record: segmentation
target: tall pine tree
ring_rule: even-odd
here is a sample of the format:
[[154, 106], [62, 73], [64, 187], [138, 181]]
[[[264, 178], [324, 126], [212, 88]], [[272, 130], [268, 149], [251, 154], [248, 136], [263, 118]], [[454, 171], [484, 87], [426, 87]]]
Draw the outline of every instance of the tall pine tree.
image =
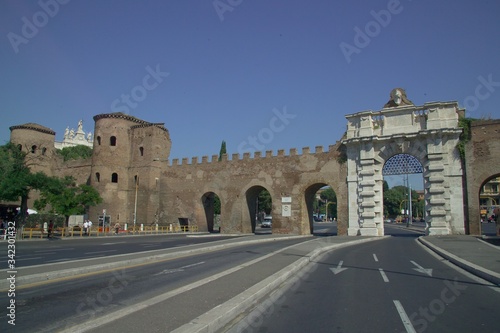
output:
[[226, 142], [223, 140], [221, 144], [221, 145], [218, 161], [221, 161], [222, 159], [223, 154], [224, 154], [228, 153], [226, 151]]

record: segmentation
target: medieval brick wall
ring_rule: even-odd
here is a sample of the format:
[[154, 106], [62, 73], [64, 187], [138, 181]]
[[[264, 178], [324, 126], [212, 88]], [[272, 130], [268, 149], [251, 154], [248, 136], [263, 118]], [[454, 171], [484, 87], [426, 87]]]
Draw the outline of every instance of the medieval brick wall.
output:
[[492, 178], [500, 175], [500, 120], [485, 120], [483, 121], [474, 121], [471, 125], [471, 138], [466, 147], [466, 174], [467, 194], [468, 222], [469, 228], [468, 233], [476, 235], [481, 235], [480, 211], [479, 202], [479, 194], [482, 186]]
[[[220, 162], [215, 155], [209, 163], [207, 157], [203, 157], [201, 162], [196, 158], [191, 160], [185, 159], [179, 164], [179, 160], [173, 160], [172, 165], [166, 166], [161, 178], [162, 214], [168, 218], [163, 223], [177, 223], [178, 218], [188, 218], [191, 223], [195, 224], [202, 230], [207, 230], [207, 220], [203, 201], [208, 193], [214, 193], [221, 199], [221, 227], [223, 233], [249, 233], [253, 231], [255, 215], [255, 201], [259, 192], [263, 189], [268, 190], [272, 199], [273, 233], [307, 234], [311, 233], [312, 203], [316, 191], [325, 185], [330, 185], [337, 195], [337, 209], [339, 224], [339, 234], [346, 234], [347, 223], [346, 178], [346, 165], [338, 163], [339, 149], [340, 143], [329, 147], [329, 152], [323, 152], [322, 147], [317, 147], [313, 154], [305, 147], [300, 155], [293, 148], [287, 156], [282, 149], [275, 155], [269, 150], [264, 157], [259, 152], [252, 158], [246, 153], [242, 158], [237, 154], [232, 155], [232, 160], [225, 156]], [[291, 198], [291, 217], [283, 216], [283, 198]]]

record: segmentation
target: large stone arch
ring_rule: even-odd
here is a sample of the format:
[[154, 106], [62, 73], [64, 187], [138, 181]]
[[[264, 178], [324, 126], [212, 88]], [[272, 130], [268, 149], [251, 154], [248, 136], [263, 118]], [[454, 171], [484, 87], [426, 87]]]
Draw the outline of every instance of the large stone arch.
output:
[[458, 124], [460, 110], [456, 102], [450, 103], [429, 103], [419, 107], [411, 105], [384, 109], [380, 111], [367, 111], [345, 116], [348, 120], [347, 138], [343, 141], [347, 148], [349, 213], [348, 235], [384, 235], [383, 214], [383, 180], [382, 169], [385, 162], [393, 155], [402, 153], [411, 155], [418, 159], [423, 167], [427, 234], [461, 234], [465, 233], [464, 222], [462, 168], [457, 146], [462, 131]]
[[[255, 232], [257, 211], [256, 204], [257, 198], [261, 191], [266, 190], [270, 193], [271, 198], [273, 205], [272, 211], [274, 212], [275, 200], [275, 196], [272, 188], [259, 182], [246, 187], [243, 192], [245, 194], [241, 196], [245, 203], [243, 206], [247, 208], [242, 210], [242, 228], [245, 232]], [[273, 220], [273, 227], [274, 229], [276, 224]], [[249, 226], [251, 227], [249, 231]]]
[[[337, 192], [333, 186], [324, 181], [320, 181], [314, 182], [306, 186], [303, 192], [303, 207], [306, 207], [302, 211], [302, 220], [307, 221], [310, 233], [312, 234], [314, 233], [313, 222], [313, 213], [314, 215], [313, 207], [314, 197], [318, 191], [322, 188], [326, 186], [330, 186], [335, 193], [337, 194]], [[339, 198], [337, 195], [337, 200], [337, 202]]]
[[[216, 197], [220, 199], [220, 198], [215, 192], [209, 191], [211, 192], [206, 192], [202, 195], [201, 200], [205, 213], [206, 225], [208, 232], [212, 232], [217, 231], [213, 229], [215, 224], [214, 215], [215, 201]], [[225, 209], [222, 205], [222, 201], [220, 201], [221, 205], [221, 210]]]

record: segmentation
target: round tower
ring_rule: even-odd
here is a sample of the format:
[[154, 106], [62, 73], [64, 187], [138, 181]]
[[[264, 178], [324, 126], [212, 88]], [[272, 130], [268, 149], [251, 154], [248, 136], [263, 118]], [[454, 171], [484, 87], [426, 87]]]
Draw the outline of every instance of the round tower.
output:
[[103, 198], [103, 203], [90, 209], [89, 215], [91, 219], [102, 219], [104, 211], [110, 225], [118, 222], [122, 225], [127, 224], [130, 229], [135, 224], [149, 225], [155, 223], [159, 210], [159, 192], [160, 167], [154, 161], [167, 159], [171, 148], [171, 143], [168, 132], [162, 124], [150, 123], [122, 113], [109, 113], [94, 116], [95, 125], [91, 177], [91, 185], [97, 189]]

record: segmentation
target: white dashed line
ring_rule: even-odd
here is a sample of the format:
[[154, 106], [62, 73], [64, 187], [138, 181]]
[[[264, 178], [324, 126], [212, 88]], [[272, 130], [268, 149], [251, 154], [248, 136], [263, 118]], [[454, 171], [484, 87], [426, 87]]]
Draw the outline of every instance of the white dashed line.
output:
[[393, 300], [394, 303], [402, 321], [405, 327], [407, 333], [416, 333], [416, 331], [413, 326], [403, 307], [399, 301], [400, 300]]
[[384, 271], [382, 270], [384, 269], [379, 268], [379, 271], [384, 281], [385, 282], [389, 282], [389, 280]]

